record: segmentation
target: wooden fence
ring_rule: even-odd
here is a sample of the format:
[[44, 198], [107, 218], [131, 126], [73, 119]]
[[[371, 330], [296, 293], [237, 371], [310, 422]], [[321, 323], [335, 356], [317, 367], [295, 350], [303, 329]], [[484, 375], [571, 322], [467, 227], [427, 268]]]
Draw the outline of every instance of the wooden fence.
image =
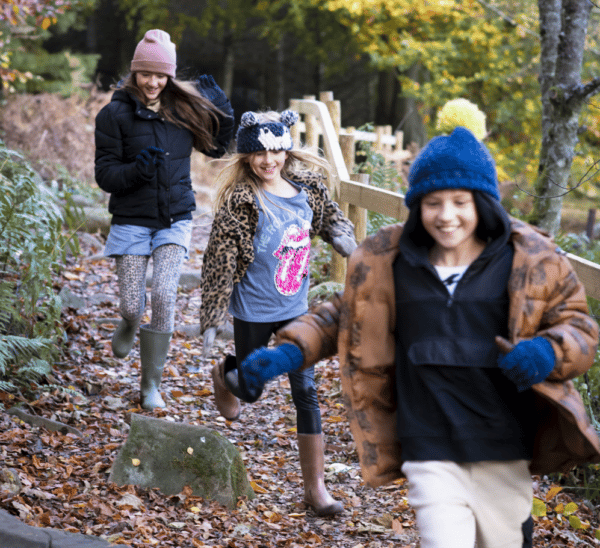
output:
[[[356, 238], [360, 243], [366, 235], [366, 211], [374, 211], [399, 220], [405, 219], [408, 213], [402, 194], [370, 186], [368, 180], [368, 176], [349, 174], [353, 167], [356, 143], [361, 140], [371, 140], [389, 146], [401, 147], [398, 137], [385, 132], [381, 133], [379, 137], [345, 130], [341, 128], [341, 106], [339, 101], [334, 100], [332, 92], [323, 92], [318, 99], [294, 99], [290, 101], [290, 108], [302, 115], [301, 123], [292, 127], [292, 136], [297, 144], [301, 141], [309, 146], [318, 146], [321, 141], [324, 154], [332, 166], [334, 173], [334, 180], [330, 182], [330, 192], [356, 226]], [[600, 265], [568, 253], [569, 258], [586, 290], [587, 295], [600, 300]], [[345, 276], [345, 267], [346, 261], [334, 252], [332, 264], [334, 280], [343, 283]]]

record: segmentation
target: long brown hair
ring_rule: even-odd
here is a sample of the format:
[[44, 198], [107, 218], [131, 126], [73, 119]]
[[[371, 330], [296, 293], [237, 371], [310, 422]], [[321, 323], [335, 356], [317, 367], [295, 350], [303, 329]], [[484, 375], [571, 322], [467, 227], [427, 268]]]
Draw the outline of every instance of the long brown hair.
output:
[[[225, 114], [217, 108], [197, 90], [195, 83], [191, 81], [182, 81], [168, 77], [166, 85], [160, 95], [160, 102], [159, 115], [175, 125], [189, 130], [194, 135], [194, 148], [200, 151], [216, 149], [212, 136], [219, 132], [219, 115], [225, 116]], [[125, 78], [121, 87], [146, 104], [145, 96], [138, 86], [134, 71]]]

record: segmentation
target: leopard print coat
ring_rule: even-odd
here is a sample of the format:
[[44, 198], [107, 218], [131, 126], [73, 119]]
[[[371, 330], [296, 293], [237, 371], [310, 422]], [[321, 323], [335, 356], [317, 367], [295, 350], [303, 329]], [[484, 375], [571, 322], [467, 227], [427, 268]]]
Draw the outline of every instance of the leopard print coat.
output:
[[[200, 312], [200, 323], [202, 332], [211, 327], [217, 327], [223, 324], [228, 310], [234, 284], [239, 282], [254, 259], [253, 241], [258, 225], [259, 211], [252, 188], [244, 183], [237, 187], [231, 198], [229, 207], [224, 206], [216, 213], [212, 226], [208, 244], [203, 259], [201, 286], [202, 294]], [[299, 171], [290, 179], [298, 186], [304, 189], [308, 196], [308, 203], [313, 212], [313, 217], [309, 238], [319, 236], [328, 243], [332, 243], [334, 237], [345, 234], [354, 237], [354, 228], [351, 222], [345, 217], [336, 202], [332, 201], [322, 175], [315, 171]]]
[[[289, 324], [277, 333], [277, 344], [294, 343], [302, 349], [306, 367], [335, 354], [339, 354], [341, 379], [351, 430], [356, 444], [364, 480], [372, 486], [379, 486], [401, 477], [402, 451], [396, 433], [395, 346], [395, 312], [393, 263], [399, 251], [398, 244], [403, 227], [398, 224], [384, 228], [361, 244], [350, 258], [344, 292]], [[556, 355], [556, 365], [547, 380], [532, 387], [536, 400], [537, 426], [531, 472], [537, 475], [568, 470], [577, 464], [600, 461], [600, 442], [587, 417], [584, 405], [571, 379], [584, 373], [593, 363], [598, 343], [598, 323], [589, 316], [584, 289], [568, 259], [552, 242], [526, 223], [511, 219], [511, 237], [515, 252], [509, 282], [509, 339], [512, 344], [537, 336], [545, 336], [551, 343]]]

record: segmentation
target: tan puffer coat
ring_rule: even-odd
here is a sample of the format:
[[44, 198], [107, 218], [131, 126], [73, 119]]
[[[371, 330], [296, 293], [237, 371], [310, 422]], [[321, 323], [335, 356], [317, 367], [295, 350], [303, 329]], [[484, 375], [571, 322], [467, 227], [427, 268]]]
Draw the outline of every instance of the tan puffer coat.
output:
[[[397, 255], [402, 224], [385, 227], [363, 242], [350, 258], [344, 292], [278, 331], [277, 344], [292, 342], [302, 349], [306, 368], [326, 357], [339, 353], [342, 384], [351, 430], [356, 444], [364, 480], [373, 487], [401, 478], [402, 451], [396, 431], [395, 350], [394, 330], [395, 322], [394, 286], [392, 265]], [[589, 316], [584, 289], [565, 254], [559, 251], [551, 240], [521, 221], [511, 219], [511, 237], [515, 251], [509, 283], [509, 338], [512, 343], [537, 336], [544, 336], [550, 340], [556, 355], [556, 366], [547, 380], [532, 387], [536, 397], [538, 421], [531, 472], [537, 474], [564, 471], [584, 462], [600, 462], [600, 441], [588, 419], [583, 403], [571, 380], [587, 371], [593, 363], [598, 343], [598, 324]]]

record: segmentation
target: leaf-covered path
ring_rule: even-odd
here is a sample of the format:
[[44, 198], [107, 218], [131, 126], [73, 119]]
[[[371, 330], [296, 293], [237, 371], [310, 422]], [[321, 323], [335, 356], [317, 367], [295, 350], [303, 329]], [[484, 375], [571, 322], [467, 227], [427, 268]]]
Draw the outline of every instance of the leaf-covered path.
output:
[[[66, 309], [63, 320], [69, 341], [65, 359], [56, 365], [52, 383], [61, 387], [40, 393], [37, 400], [23, 403], [25, 412], [68, 425], [73, 432], [63, 433], [31, 425], [8, 413], [0, 414], [0, 450], [4, 467], [17, 470], [23, 487], [19, 494], [0, 490], [0, 506], [29, 524], [106, 537], [112, 542], [139, 548], [148, 546], [194, 548], [201, 546], [244, 547], [281, 547], [312, 546], [370, 548], [416, 546], [418, 538], [414, 528], [414, 515], [407, 503], [403, 481], [376, 490], [368, 488], [361, 480], [355, 449], [345, 421], [335, 360], [320, 363], [317, 373], [327, 447], [327, 478], [330, 491], [345, 504], [346, 512], [337, 519], [319, 519], [301, 502], [303, 492], [296, 447], [295, 416], [287, 379], [271, 384], [259, 403], [244, 406], [240, 421], [228, 422], [219, 416], [213, 403], [210, 370], [215, 360], [203, 364], [199, 339], [176, 331], [161, 389], [169, 406], [165, 410], [145, 411], [139, 407], [139, 357], [137, 344], [128, 359], [116, 360], [111, 353], [110, 338], [116, 322], [118, 298], [112, 262], [98, 257], [101, 241], [93, 237], [85, 237], [82, 256], [70, 260], [60, 282], [85, 302], [79, 309]], [[165, 498], [159, 491], [117, 486], [108, 482], [110, 465], [127, 436], [131, 413], [145, 413], [163, 419], [207, 426], [221, 432], [237, 446], [244, 458], [257, 498], [252, 501], [241, 500], [233, 511], [185, 493]], [[537, 520], [535, 546], [597, 546], [593, 537], [598, 515], [576, 500], [578, 519], [591, 526], [577, 531], [555, 511]], [[198, 289], [178, 292], [177, 326], [196, 326], [200, 297]], [[188, 266], [199, 268], [210, 221], [205, 215], [195, 219], [193, 252]], [[574, 500], [556, 487], [549, 495], [548, 510]], [[215, 358], [232, 349], [230, 340], [217, 340]], [[537, 495], [545, 500], [550, 482], [536, 481]], [[0, 398], [7, 409], [20, 402], [2, 392]], [[198, 373], [189, 373], [189, 367], [201, 367]]]
[[[375, 491], [366, 487], [361, 480], [354, 447], [345, 422], [335, 362], [322, 363], [317, 370], [327, 448], [327, 479], [331, 493], [345, 504], [346, 512], [339, 520], [317, 518], [302, 502], [303, 491], [296, 446], [295, 415], [287, 379], [271, 384], [259, 403], [244, 406], [240, 421], [226, 422], [218, 413], [213, 402], [210, 369], [219, 355], [232, 350], [230, 341], [217, 339], [214, 359], [204, 364], [201, 358], [201, 341], [178, 330], [173, 340], [161, 389], [169, 406], [164, 410], [146, 411], [139, 408], [139, 359], [138, 344], [126, 360], [113, 358], [109, 341], [118, 317], [118, 295], [112, 261], [98, 258], [100, 240], [87, 236], [82, 239], [83, 255], [70, 260], [60, 282], [86, 303], [80, 309], [68, 308], [63, 317], [69, 341], [65, 359], [56, 365], [52, 383], [70, 390], [55, 389], [41, 393], [36, 401], [25, 403], [24, 411], [68, 425], [84, 434], [58, 432], [29, 424], [10, 414], [0, 414], [0, 449], [4, 466], [18, 471], [24, 489], [18, 495], [3, 494], [0, 506], [29, 524], [106, 537], [112, 542], [136, 547], [149, 546], [188, 548], [200, 546], [254, 547], [265, 546], [412, 546], [415, 542], [412, 511], [408, 508], [402, 484]], [[237, 446], [244, 458], [257, 497], [252, 501], [241, 501], [234, 512], [187, 494], [165, 497], [159, 491], [117, 486], [108, 482], [109, 467], [126, 438], [132, 413], [142, 413], [165, 419], [206, 426], [219, 431]], [[176, 326], [197, 326], [200, 295], [198, 289], [178, 292]], [[199, 267], [209, 225], [206, 217], [199, 216], [195, 221], [193, 252], [187, 267]], [[19, 402], [2, 392], [0, 398], [7, 409]], [[189, 367], [201, 367], [198, 373], [187, 372]]]

